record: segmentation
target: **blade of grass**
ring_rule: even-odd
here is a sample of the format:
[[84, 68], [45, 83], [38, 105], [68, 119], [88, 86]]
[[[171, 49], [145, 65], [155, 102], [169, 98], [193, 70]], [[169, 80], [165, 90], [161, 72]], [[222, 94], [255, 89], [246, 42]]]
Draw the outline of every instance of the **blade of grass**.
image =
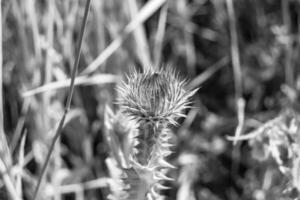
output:
[[6, 166], [6, 167], [10, 167], [11, 163], [11, 159], [9, 150], [6, 137], [4, 131], [4, 119], [3, 100], [3, 76], [3, 67], [2, 40], [2, 5], [1, 7], [2, 0], [0, 0], [0, 43], [0, 160], [1, 158]]
[[40, 39], [40, 37], [38, 25], [37, 19], [38, 19], [36, 10], [35, 5], [35, 0], [29, 0], [25, 3], [27, 3], [26, 9], [30, 23], [30, 27], [31, 26], [33, 41], [32, 39], [34, 49], [35, 57], [38, 62], [41, 62], [42, 58], [41, 37]]
[[[137, 53], [144, 69], [151, 67], [153, 65], [151, 61], [148, 43], [146, 37], [145, 30], [141, 23], [139, 24], [133, 33], [137, 47]], [[131, 17], [132, 20], [136, 18], [138, 13], [138, 6], [136, 0], [128, 0], [129, 9]]]
[[86, 69], [81, 72], [81, 74], [89, 74], [93, 72], [107, 59], [122, 45], [125, 40], [129, 35], [131, 33], [141, 24], [145, 22], [148, 18], [160, 8], [167, 0], [151, 0], [143, 7], [132, 21], [126, 26], [121, 34], [112, 42], [105, 49]]
[[23, 135], [19, 149], [18, 166], [18, 173], [16, 179], [16, 185], [17, 191], [20, 196], [22, 196], [23, 192], [22, 191], [22, 178], [24, 162], [24, 156], [25, 142], [27, 134], [26, 131]]
[[277, 124], [284, 120], [284, 115], [279, 115], [279, 116], [272, 119], [266, 122], [259, 125], [259, 127], [247, 134], [242, 135], [237, 138], [234, 136], [226, 136], [227, 139], [231, 141], [238, 140], [247, 140], [255, 138], [259, 135], [264, 133], [264, 131], [268, 129], [270, 127], [276, 126], [276, 124]]
[[21, 200], [20, 196], [18, 194], [14, 184], [9, 174], [4, 162], [0, 158], [0, 171], [1, 177], [3, 181], [7, 191], [12, 200]]
[[229, 58], [226, 56], [220, 60], [212, 65], [213, 66], [208, 67], [208, 69], [202, 73], [200, 74], [191, 81], [188, 86], [190, 88], [196, 88], [198, 87], [207, 80], [215, 73], [223, 67], [227, 65], [229, 62]]
[[[185, 50], [186, 63], [189, 74], [195, 74], [196, 56], [196, 49], [194, 45], [194, 41], [193, 37], [195, 30], [192, 30], [192, 33], [191, 33], [187, 31], [183, 31], [184, 40]], [[192, 21], [188, 3], [185, 1], [181, 1], [179, 4], [179, 12], [182, 18], [184, 23], [181, 25], [184, 27], [183, 30], [189, 29], [188, 28], [190, 20], [191, 21]]]
[[21, 115], [22, 115], [18, 120], [15, 131], [14, 132], [13, 136], [10, 143], [9, 148], [13, 154], [15, 151], [16, 147], [20, 140], [22, 132], [23, 129], [25, 124], [26, 119], [25, 115], [26, 117], [30, 104], [30, 100], [32, 99], [25, 99], [23, 102], [22, 108], [21, 111]]
[[162, 48], [163, 40], [165, 33], [167, 19], [168, 3], [161, 9], [161, 10], [158, 23], [158, 27], [155, 38], [155, 42], [153, 56], [154, 54], [154, 67], [158, 68], [159, 64], [160, 66], [162, 52]]
[[54, 148], [56, 142], [60, 135], [61, 134], [65, 119], [68, 112], [70, 108], [71, 102], [73, 95], [75, 83], [75, 78], [76, 76], [79, 63], [80, 56], [82, 43], [88, 16], [91, 2], [91, 0], [87, 0], [84, 13], [84, 17], [82, 22], [79, 40], [78, 39], [78, 44], [76, 49], [76, 53], [74, 65], [72, 71], [70, 85], [69, 89], [69, 93], [68, 95], [64, 113], [60, 121], [54, 137], [50, 146], [44, 165], [43, 165], [41, 173], [38, 179], [37, 185], [33, 196], [33, 200], [37, 199], [39, 193], [39, 189], [43, 180], [43, 178], [47, 169], [48, 164]]
[[103, 188], [108, 186], [109, 178], [99, 178], [97, 179], [81, 183], [76, 183], [72, 184], [64, 185], [59, 186], [59, 188], [57, 188], [59, 193], [62, 194], [72, 193], [77, 190], [76, 189], [76, 188], [80, 188], [86, 190], [90, 190], [99, 188]]
[[295, 86], [294, 73], [294, 68], [292, 60], [293, 58], [293, 52], [294, 50], [292, 44], [293, 44], [292, 37], [289, 36], [290, 34], [291, 36], [291, 29], [292, 23], [290, 17], [290, 12], [289, 8], [290, 2], [289, 0], [282, 0], [281, 3], [282, 11], [282, 15], [284, 26], [286, 30], [285, 34], [289, 37], [286, 37], [285, 52], [284, 68], [285, 70], [285, 77], [287, 85], [294, 89]]
[[[52, 76], [52, 70], [53, 64], [52, 58], [50, 54], [51, 50], [53, 47], [53, 42], [54, 22], [54, 10], [55, 6], [54, 5], [55, 1], [53, 0], [48, 0], [47, 3], [47, 28], [46, 32], [47, 44], [45, 59], [45, 64], [44, 62], [45, 67], [42, 69], [43, 71], [44, 76], [42, 82], [43, 84], [47, 84], [51, 82]], [[51, 96], [47, 93], [43, 93], [42, 98], [42, 118], [44, 129], [44, 130], [48, 130], [50, 129], [50, 125], [49, 121], [50, 121], [49, 115], [48, 113], [50, 105], [50, 100]]]
[[[105, 20], [104, 7], [105, 2], [103, 1], [95, 1], [94, 0], [92, 8], [94, 9], [93, 15], [94, 13], [95, 17], [94, 19], [95, 21], [94, 23], [98, 25], [96, 26], [95, 27], [95, 31], [97, 35], [95, 43], [96, 45], [97, 52], [100, 52], [104, 50], [105, 48], [106, 41], [105, 34], [105, 26], [104, 22], [107, 20]], [[105, 71], [106, 66], [105, 63], [103, 63], [101, 71]]]
[[21, 199], [15, 188], [15, 186], [12, 180], [9, 172], [8, 167], [10, 168], [12, 163], [11, 160], [11, 155], [8, 146], [6, 137], [4, 133], [4, 124], [3, 97], [2, 81], [3, 75], [3, 69], [2, 38], [2, 0], [0, 0], [0, 145], [0, 174], [5, 186], [8, 193], [13, 200], [21, 200]]
[[[74, 85], [76, 86], [81, 85], [90, 85], [103, 84], [114, 83], [118, 81], [119, 79], [119, 77], [115, 75], [111, 74], [95, 74], [97, 75], [89, 76], [80, 76], [76, 77]], [[29, 97], [34, 95], [48, 91], [64, 88], [69, 86], [70, 80], [71, 79], [68, 79], [64, 80], [53, 82], [50, 83], [36, 88], [22, 93], [23, 98]]]
[[[17, 26], [17, 31], [20, 42], [21, 49], [22, 55], [22, 60], [24, 68], [24, 69], [29, 67], [30, 59], [31, 57], [29, 52], [30, 52], [29, 42], [27, 38], [29, 38], [26, 32], [25, 28], [26, 24], [24, 18], [22, 14], [23, 13], [18, 1], [16, 0], [12, 0], [12, 11], [17, 23], [16, 28]], [[24, 3], [22, 0], [20, 3]]]
[[[235, 94], [236, 106], [238, 118], [238, 124], [235, 133], [235, 137], [238, 138], [242, 133], [243, 128], [244, 124], [244, 112], [245, 102], [242, 96], [242, 73], [241, 69], [239, 52], [238, 45], [238, 41], [236, 23], [236, 18], [234, 9], [233, 0], [226, 0], [227, 10], [229, 18], [229, 24], [231, 43], [231, 57], [233, 68], [234, 80]], [[238, 140], [236, 140], [232, 143], [236, 144]]]

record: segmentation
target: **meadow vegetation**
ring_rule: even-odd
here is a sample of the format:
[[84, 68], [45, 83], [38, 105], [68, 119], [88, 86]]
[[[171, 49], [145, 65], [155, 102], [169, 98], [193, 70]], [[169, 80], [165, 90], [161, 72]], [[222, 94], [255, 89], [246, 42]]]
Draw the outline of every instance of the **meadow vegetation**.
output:
[[85, 200], [103, 199], [134, 200], [152, 199], [187, 200], [300, 200], [300, 126], [298, 93], [300, 89], [299, 63], [300, 43], [300, 1], [294, 0], [91, 0], [0, 0], [2, 27], [0, 31], [0, 89], [0, 200]]

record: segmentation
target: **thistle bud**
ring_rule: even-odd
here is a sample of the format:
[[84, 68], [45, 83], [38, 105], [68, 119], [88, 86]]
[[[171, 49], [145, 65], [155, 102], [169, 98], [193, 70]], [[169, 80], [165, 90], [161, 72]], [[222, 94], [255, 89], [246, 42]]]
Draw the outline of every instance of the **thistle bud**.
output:
[[122, 111], [131, 117], [139, 121], [149, 122], [166, 122], [170, 124], [176, 125], [176, 119], [183, 116], [183, 110], [187, 108], [189, 103], [189, 98], [194, 94], [196, 90], [190, 90], [186, 88], [187, 82], [179, 79], [179, 77], [174, 72], [169, 70], [163, 71], [164, 70], [156, 71], [150, 70], [144, 73], [133, 72], [127, 79], [120, 84], [118, 88], [119, 97], [118, 102]]
[[[118, 103], [120, 106], [120, 111], [129, 118], [129, 121], [134, 121], [135, 126], [132, 136], [128, 135], [128, 140], [132, 148], [128, 150], [129, 165], [131, 168], [127, 169], [127, 176], [126, 181], [130, 188], [125, 190], [130, 197], [125, 200], [132, 199], [136, 200], [143, 199], [147, 200], [156, 199], [164, 199], [159, 193], [161, 189], [166, 189], [167, 187], [162, 185], [164, 181], [168, 181], [173, 180], [166, 175], [169, 169], [174, 168], [174, 166], [168, 163], [166, 158], [171, 152], [170, 147], [172, 146], [171, 142], [172, 134], [169, 125], [177, 125], [177, 118], [186, 116], [183, 113], [188, 106], [190, 97], [197, 91], [187, 89], [187, 82], [181, 79], [172, 71], [166, 71], [162, 70], [158, 71], [150, 70], [143, 73], [139, 73], [135, 71], [128, 76], [118, 87]], [[136, 174], [129, 173], [130, 171], [135, 173]]]

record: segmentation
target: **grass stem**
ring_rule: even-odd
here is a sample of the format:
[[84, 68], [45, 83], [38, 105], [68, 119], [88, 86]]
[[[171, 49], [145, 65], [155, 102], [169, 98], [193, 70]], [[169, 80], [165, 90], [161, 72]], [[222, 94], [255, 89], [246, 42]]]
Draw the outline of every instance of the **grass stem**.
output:
[[[226, 0], [227, 9], [229, 17], [229, 27], [230, 31], [231, 47], [231, 57], [233, 68], [234, 80], [235, 94], [235, 98], [237, 110], [238, 120], [238, 125], [236, 129], [235, 134], [236, 138], [238, 138], [241, 134], [243, 129], [244, 123], [244, 110], [245, 104], [244, 100], [242, 96], [243, 91], [242, 80], [242, 73], [241, 68], [239, 51], [238, 44], [237, 30], [236, 23], [236, 19], [234, 7], [233, 0]], [[237, 140], [236, 141], [235, 139], [234, 144], [236, 144]]]
[[80, 37], [77, 45], [76, 52], [75, 60], [71, 76], [71, 79], [67, 101], [65, 106], [65, 110], [63, 115], [60, 121], [54, 137], [53, 139], [47, 155], [46, 158], [44, 165], [43, 165], [41, 173], [38, 180], [36, 188], [34, 193], [33, 200], [36, 200], [38, 196], [39, 190], [40, 187], [47, 169], [48, 164], [54, 148], [56, 142], [60, 135], [62, 131], [65, 119], [68, 112], [70, 108], [72, 97], [73, 96], [75, 79], [77, 73], [80, 57], [82, 43], [88, 16], [89, 11], [91, 2], [91, 0], [87, 0], [84, 15], [83, 21], [81, 26]]

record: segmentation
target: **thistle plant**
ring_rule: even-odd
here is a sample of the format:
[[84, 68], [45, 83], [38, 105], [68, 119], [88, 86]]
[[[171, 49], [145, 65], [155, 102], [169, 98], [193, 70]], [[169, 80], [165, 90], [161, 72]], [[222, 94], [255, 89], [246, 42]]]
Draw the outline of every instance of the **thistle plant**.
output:
[[111, 199], [121, 199], [128, 200], [134, 199], [139, 200], [164, 199], [159, 190], [168, 189], [163, 184], [164, 181], [173, 180], [166, 175], [170, 168], [175, 167], [166, 161], [166, 157], [171, 154], [171, 142], [173, 135], [170, 127], [178, 125], [177, 120], [181, 117], [185, 117], [184, 110], [189, 107], [191, 97], [197, 90], [187, 89], [187, 82], [179, 79], [178, 75], [172, 71], [159, 70], [159, 71], [150, 70], [143, 73], [139, 73], [135, 71], [128, 75], [124, 81], [118, 85], [117, 89], [118, 93], [118, 98], [117, 102], [120, 107], [119, 113], [114, 115], [108, 109], [106, 116], [106, 127], [107, 137], [115, 159], [116, 164], [109, 164], [109, 169], [115, 172], [114, 175], [119, 174], [119, 187], [112, 186], [112, 190]]

